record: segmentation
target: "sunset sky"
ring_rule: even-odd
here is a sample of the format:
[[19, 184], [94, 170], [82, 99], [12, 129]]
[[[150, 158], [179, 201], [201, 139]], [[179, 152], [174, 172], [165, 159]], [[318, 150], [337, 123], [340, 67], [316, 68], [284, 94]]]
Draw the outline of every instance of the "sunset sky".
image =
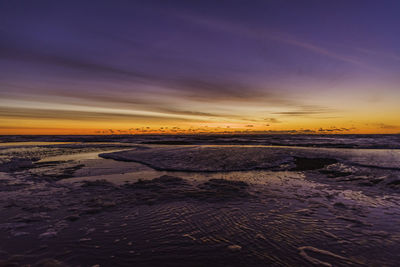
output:
[[299, 1], [272, 0], [254, 1], [48, 1], [0, 1], [0, 134], [88, 134], [244, 132], [249, 133], [400, 133], [400, 1], [331, 0]]

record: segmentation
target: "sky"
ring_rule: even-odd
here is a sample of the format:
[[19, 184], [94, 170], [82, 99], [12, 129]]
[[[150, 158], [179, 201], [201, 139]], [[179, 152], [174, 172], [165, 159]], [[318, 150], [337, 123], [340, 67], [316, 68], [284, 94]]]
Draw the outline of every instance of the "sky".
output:
[[158, 1], [17, 1], [0, 0], [0, 134], [130, 134], [163, 133], [169, 134], [222, 133], [400, 133], [400, 1], [337, 0], [315, 1], [280, 0]]

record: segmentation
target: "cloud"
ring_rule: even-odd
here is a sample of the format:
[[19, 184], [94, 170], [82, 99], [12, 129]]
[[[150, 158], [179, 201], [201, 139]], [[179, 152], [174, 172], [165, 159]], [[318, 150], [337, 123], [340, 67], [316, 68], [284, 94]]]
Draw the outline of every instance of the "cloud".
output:
[[159, 111], [172, 114], [183, 115], [197, 116], [204, 117], [229, 117], [229, 115], [225, 115], [221, 114], [207, 112], [193, 111], [184, 110], [171, 108], [158, 108], [155, 110]]
[[[30, 91], [34, 90], [57, 95], [62, 95], [105, 102], [114, 101], [118, 103], [124, 103], [137, 102], [146, 103], [146, 96], [153, 95], [158, 92], [146, 92], [142, 87], [147, 86], [157, 87], [159, 92], [163, 94], [168, 94], [177, 98], [201, 102], [201, 101], [220, 102], [232, 101], [243, 102], [262, 102], [277, 106], [284, 106], [294, 104], [286, 96], [275, 93], [278, 89], [261, 88], [248, 82], [239, 81], [232, 75], [218, 75], [226, 70], [216, 70], [213, 75], [205, 75], [209, 71], [204, 66], [194, 74], [186, 71], [194, 65], [199, 66], [196, 60], [185, 60], [185, 68], [176, 69], [161, 65], [151, 59], [146, 63], [153, 63], [154, 67], [150, 70], [143, 67], [143, 59], [137, 60], [136, 55], [131, 55], [133, 64], [123, 65], [116, 59], [96, 58], [94, 54], [80, 54], [66, 49], [59, 51], [49, 50], [41, 46], [34, 46], [26, 47], [18, 40], [9, 35], [5, 34], [5, 38], [0, 40], [0, 58], [10, 61], [34, 64], [41, 73], [50, 72], [42, 77], [50, 76], [53, 84], [46, 80], [43, 87], [51, 87], [47, 90], [38, 88], [30, 89], [20, 87], [20, 90]], [[119, 97], [118, 94], [136, 92], [142, 95], [140, 99], [129, 97]], [[30, 76], [22, 75], [17, 83], [24, 81], [29, 84]], [[110, 87], [117, 92], [106, 92]], [[103, 82], [99, 89], [93, 86], [99, 87], [99, 82]], [[36, 77], [40, 79], [42, 75]], [[67, 86], [71, 87], [66, 90]]]
[[275, 118], [266, 118], [264, 119], [266, 122], [273, 123], [281, 123], [283, 122]]
[[170, 82], [170, 86], [179, 89], [180, 93], [187, 97], [191, 99], [203, 100], [206, 99], [211, 101], [220, 100], [224, 101], [235, 100], [248, 101], [257, 99], [258, 98], [264, 98], [269, 96], [269, 93], [256, 90], [254, 86], [242, 84], [244, 83], [238, 82], [207, 77], [209, 78], [199, 78], [182, 78], [173, 80]]
[[396, 125], [391, 125], [383, 123], [374, 123], [376, 124], [372, 124], [382, 129], [399, 129], [400, 127], [400, 126]]
[[307, 116], [311, 116], [323, 114], [327, 114], [335, 112], [337, 112], [338, 111], [330, 108], [324, 107], [323, 107], [316, 105], [306, 105], [298, 107], [296, 110], [290, 111], [274, 112], [271, 114], [281, 115], [290, 117]]
[[248, 27], [243, 25], [228, 21], [221, 20], [193, 14], [187, 14], [183, 15], [177, 15], [182, 18], [193, 23], [205, 26], [209, 28], [249, 37], [258, 40], [269, 40], [278, 42], [299, 48], [340, 61], [365, 68], [373, 69], [373, 67], [368, 65], [365, 63], [354, 57], [334, 52], [328, 49], [303, 40], [299, 40], [287, 33], [280, 31], [263, 28]]
[[330, 132], [328, 133], [335, 132], [349, 132], [356, 129], [354, 127], [352, 128], [342, 128], [332, 127], [330, 128], [325, 128], [327, 129], [321, 128], [319, 128], [318, 131], [319, 133], [323, 133]]
[[374, 50], [363, 48], [354, 48], [358, 51], [368, 55], [375, 56], [387, 59], [390, 59], [396, 61], [400, 61], [400, 56], [394, 53], [383, 51]]
[[40, 120], [64, 120], [77, 121], [100, 122], [117, 122], [119, 121], [136, 123], [141, 122], [148, 122], [152, 121], [157, 122], [172, 122], [195, 121], [194, 117], [190, 119], [176, 117], [160, 116], [150, 115], [128, 114], [113, 112], [100, 112], [78, 111], [46, 109], [16, 108], [5, 108], [0, 107], [0, 118], [6, 118]]
[[15, 43], [5, 38], [0, 41], [0, 58], [8, 60], [28, 62], [56, 67], [68, 68], [78, 73], [80, 72], [84, 72], [88, 74], [101, 75], [109, 74], [128, 77], [138, 79], [145, 79], [150, 77], [142, 73], [135, 72], [112, 66], [111, 64], [104, 64], [80, 57], [64, 54], [45, 51], [42, 47], [42, 49], [32, 47], [30, 48], [22, 48], [20, 43]]

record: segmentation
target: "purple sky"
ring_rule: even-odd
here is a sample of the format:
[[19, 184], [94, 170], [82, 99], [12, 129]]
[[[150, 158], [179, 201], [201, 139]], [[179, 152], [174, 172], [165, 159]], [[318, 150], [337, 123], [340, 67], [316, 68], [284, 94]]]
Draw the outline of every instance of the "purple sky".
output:
[[12, 133], [12, 129], [44, 129], [57, 128], [96, 129], [149, 127], [155, 130], [165, 126], [198, 129], [207, 126], [242, 130], [251, 124], [258, 130], [316, 129], [322, 127], [354, 129], [360, 132], [398, 132], [400, 63], [400, 1], [281, 1], [42, 1], [0, 1], [0, 127], [7, 133]]

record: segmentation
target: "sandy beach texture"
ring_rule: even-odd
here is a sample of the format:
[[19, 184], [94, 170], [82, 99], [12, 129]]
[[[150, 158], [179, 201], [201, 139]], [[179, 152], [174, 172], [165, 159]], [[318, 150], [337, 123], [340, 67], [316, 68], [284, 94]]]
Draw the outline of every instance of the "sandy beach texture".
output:
[[395, 266], [400, 260], [400, 150], [384, 148], [366, 148], [372, 144], [364, 143], [362, 148], [349, 148], [361, 140], [339, 141], [347, 148], [318, 145], [312, 148], [308, 146], [276, 146], [256, 144], [248, 145], [230, 143], [218, 144], [192, 140], [187, 144], [164, 144], [159, 140], [144, 139], [140, 141], [84, 142], [80, 140], [47, 140], [56, 143], [3, 143], [0, 149], [0, 249], [1, 266], [143, 266]]

